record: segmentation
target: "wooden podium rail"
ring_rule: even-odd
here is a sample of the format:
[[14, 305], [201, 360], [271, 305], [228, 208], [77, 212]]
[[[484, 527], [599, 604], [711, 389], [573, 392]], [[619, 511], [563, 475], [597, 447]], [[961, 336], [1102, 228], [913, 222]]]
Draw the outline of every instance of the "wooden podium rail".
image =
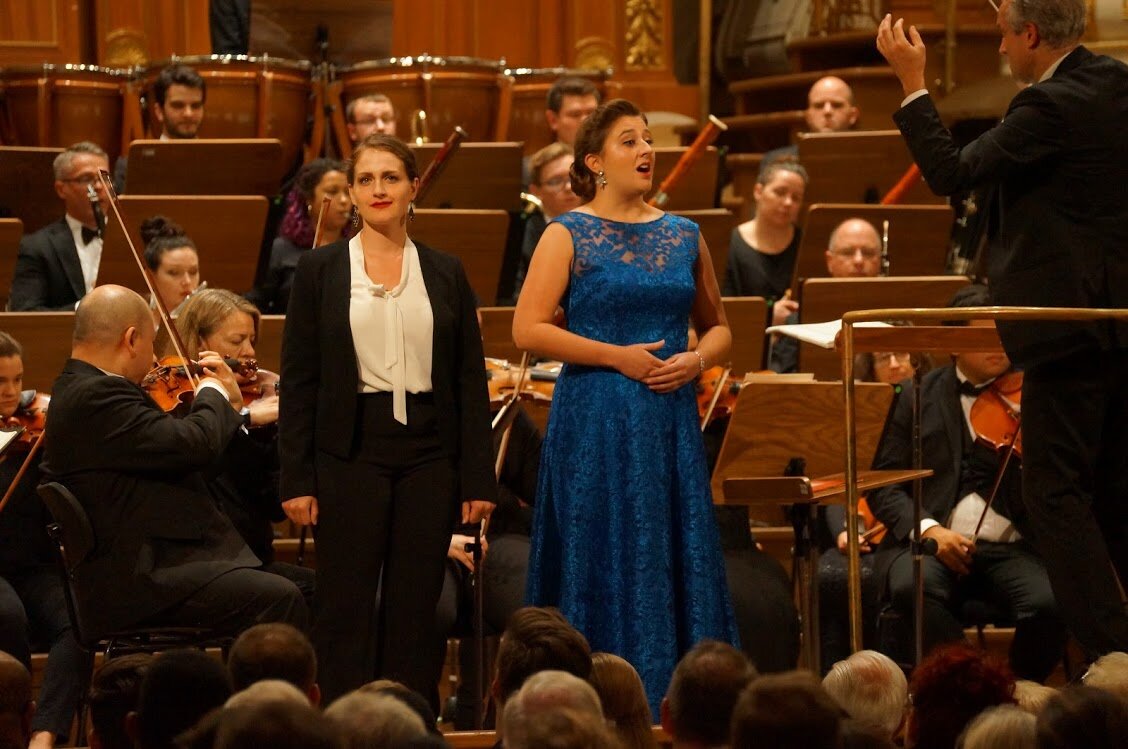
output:
[[[863, 310], [844, 313], [836, 347], [842, 356], [842, 381], [844, 389], [844, 413], [846, 440], [844, 483], [846, 495], [847, 549], [851, 649], [855, 652], [862, 649], [861, 590], [859, 548], [858, 503], [859, 499], [858, 480], [854, 361], [855, 353], [893, 350], [926, 353], [949, 354], [955, 352], [998, 352], [1003, 350], [996, 329], [986, 327], [925, 325], [917, 324], [988, 319], [998, 321], [1063, 321], [1074, 322], [1112, 320], [1128, 321], [1128, 309], [1039, 307], [1009, 307], [992, 306], [941, 309], [913, 308]], [[854, 327], [858, 322], [905, 321], [913, 323], [913, 327]], [[919, 522], [913, 533], [919, 543]], [[915, 382], [915, 393], [920, 394], [919, 382]], [[913, 419], [919, 424], [918, 410]]]

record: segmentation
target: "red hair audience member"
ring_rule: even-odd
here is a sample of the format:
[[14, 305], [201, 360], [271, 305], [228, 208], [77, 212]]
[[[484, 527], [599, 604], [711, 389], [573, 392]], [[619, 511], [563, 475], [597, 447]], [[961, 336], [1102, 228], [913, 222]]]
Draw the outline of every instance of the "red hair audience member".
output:
[[908, 719], [906, 746], [918, 749], [951, 749], [964, 729], [980, 712], [995, 705], [1014, 704], [1015, 679], [1008, 666], [1002, 661], [963, 644], [955, 644], [934, 649], [915, 670], [910, 681], [911, 708]]

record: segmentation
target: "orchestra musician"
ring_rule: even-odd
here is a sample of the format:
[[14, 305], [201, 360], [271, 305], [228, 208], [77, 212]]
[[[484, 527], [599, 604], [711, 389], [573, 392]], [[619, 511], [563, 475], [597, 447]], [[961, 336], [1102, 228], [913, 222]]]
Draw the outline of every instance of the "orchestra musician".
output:
[[[294, 179], [294, 184], [286, 198], [286, 210], [277, 236], [272, 243], [267, 274], [263, 283], [249, 294], [248, 298], [266, 314], [286, 314], [294, 271], [301, 254], [314, 246], [320, 217], [320, 245], [337, 241], [348, 234], [352, 204], [348, 188], [345, 164], [337, 160], [318, 158], [302, 166]], [[326, 197], [330, 203], [324, 204]]]
[[73, 310], [80, 299], [94, 287], [102, 251], [101, 229], [88, 193], [91, 186], [101, 201], [107, 198], [98, 173], [108, 168], [107, 154], [99, 146], [85, 141], [71, 145], [54, 159], [54, 191], [65, 204], [65, 217], [21, 239], [9, 299], [9, 308], [14, 311]]
[[[1085, 31], [1087, 8], [1083, 0], [1002, 0], [997, 15], [1001, 53], [1007, 57], [1013, 77], [1028, 86], [1014, 97], [1002, 122], [960, 150], [942, 124], [925, 83], [926, 50], [917, 30], [887, 16], [878, 27], [878, 47], [900, 80], [906, 97], [894, 118], [932, 191], [945, 195], [989, 183], [998, 185], [999, 226], [988, 275], [994, 304], [1086, 308], [1125, 308], [1128, 304], [1128, 266], [1123, 259], [1128, 242], [1128, 205], [1120, 197], [1128, 164], [1128, 66], [1112, 58], [1094, 54], [1079, 43]], [[1128, 337], [1124, 325], [1000, 321], [999, 334], [1010, 359], [1024, 370], [1024, 497], [1033, 541], [1045, 558], [1055, 592], [1073, 632], [1090, 658], [1128, 649], [1128, 620], [1113, 565], [1121, 581], [1128, 580], [1128, 542], [1124, 512], [1128, 483], [1123, 457], [1128, 447], [1128, 403], [1121, 393], [1128, 371]]]
[[[263, 569], [292, 581], [311, 604], [314, 587], [314, 573], [311, 569], [274, 560], [272, 523], [285, 520], [278, 494], [278, 461], [277, 438], [278, 401], [277, 374], [255, 370], [249, 373], [236, 372], [235, 377], [243, 392], [245, 405], [241, 411], [244, 429], [235, 432], [218, 466], [207, 473], [208, 485], [220, 508], [229, 518], [251, 550], [263, 563]], [[210, 351], [245, 364], [254, 361], [261, 314], [253, 304], [230, 291], [221, 289], [202, 289], [185, 302], [174, 323], [189, 355]], [[175, 354], [171, 342], [166, 340], [166, 346], [157, 353], [162, 357]]]
[[395, 137], [397, 129], [396, 111], [389, 97], [383, 94], [376, 93], [362, 96], [352, 100], [346, 106], [347, 129], [350, 140], [354, 147], [370, 135], [381, 134]]
[[[280, 412], [281, 491], [285, 513], [297, 525], [318, 525], [317, 620], [313, 633], [323, 693], [328, 701], [379, 676], [398, 680], [422, 694], [430, 694], [432, 673], [420, 654], [434, 648], [435, 611], [443, 580], [443, 566], [455, 523], [480, 521], [493, 506], [495, 492], [484, 359], [473, 294], [459, 260], [411, 240], [406, 230], [419, 180], [414, 155], [402, 142], [386, 135], [371, 135], [354, 150], [348, 176], [353, 202], [362, 224], [358, 235], [303, 254], [298, 262], [284, 333], [281, 376], [286, 386]], [[382, 602], [376, 612], [377, 586], [382, 583]]]
[[[163, 216], [158, 215], [146, 219], [141, 223], [140, 234], [145, 245], [144, 260], [152, 274], [156, 290], [168, 311], [177, 310], [181, 305], [200, 286], [200, 272], [199, 255], [195, 244], [179, 225]], [[156, 325], [160, 323], [159, 314], [156, 309], [157, 301], [153, 298], [150, 303]]]
[[535, 248], [548, 223], [558, 216], [579, 206], [581, 201], [572, 190], [569, 173], [573, 160], [573, 148], [558, 141], [536, 151], [529, 160], [529, 192], [540, 200], [542, 210], [533, 212], [526, 221], [522, 244], [521, 256], [514, 285], [513, 302], [518, 298]]
[[[856, 104], [853, 90], [845, 81], [836, 76], [825, 76], [816, 81], [808, 91], [808, 104], [803, 114], [808, 133], [827, 133], [844, 132], [855, 128], [861, 111]], [[765, 152], [760, 165], [761, 174], [771, 163], [781, 158], [798, 158], [798, 147], [794, 143]]]
[[94, 528], [95, 548], [75, 570], [75, 594], [80, 600], [91, 636], [133, 626], [206, 625], [218, 631], [235, 633], [260, 621], [284, 621], [304, 628], [309, 615], [300, 591], [287, 579], [266, 572], [208, 493], [202, 472], [219, 459], [241, 424], [242, 395], [230, 369], [214, 352], [204, 352], [199, 361], [202, 375], [188, 414], [180, 419], [164, 412], [138, 385], [152, 367], [155, 332], [148, 304], [137, 293], [119, 286], [105, 285], [93, 289], [76, 311], [71, 356], [54, 386], [45, 437], [43, 475], [66, 486], [80, 502]]
[[[30, 669], [31, 647], [44, 648], [49, 652], [32, 724], [31, 748], [47, 748], [67, 739], [81, 692], [82, 674], [89, 662], [73, 635], [57, 564], [57, 553], [45, 529], [52, 519], [34, 490], [40, 480], [39, 457], [34, 456], [6, 506], [0, 509], [0, 650], [14, 656]], [[34, 390], [22, 390], [23, 358], [21, 345], [7, 333], [0, 332], [0, 421], [27, 426], [30, 422], [26, 404], [36, 395]], [[0, 495], [9, 490], [28, 454], [28, 446], [14, 442], [0, 459]]]
[[[598, 88], [592, 81], [577, 77], [562, 77], [554, 82], [547, 93], [546, 100], [545, 118], [556, 142], [571, 148], [574, 144], [579, 129], [585, 119], [592, 114], [602, 101], [602, 96]], [[530, 185], [532, 173], [530, 157], [523, 160], [523, 184]]]
[[[1010, 649], [1010, 665], [1017, 677], [1041, 682], [1050, 674], [1063, 654], [1065, 633], [1043, 561], [1026, 538], [1018, 461], [1010, 460], [991, 504], [986, 504], [1004, 460], [1004, 452], [977, 440], [983, 433], [972, 414], [977, 397], [1003, 397], [1011, 409], [1018, 410], [1020, 394], [998, 390], [1000, 378], [1011, 370], [1011, 362], [1003, 353], [959, 353], [952, 364], [930, 371], [921, 381], [921, 439], [924, 468], [933, 470], [933, 476], [923, 479], [921, 536], [936, 543], [936, 555], [924, 557], [924, 639], [926, 652], [938, 644], [963, 639], [962, 602], [969, 597], [1002, 601], [1015, 623], [1015, 636]], [[912, 622], [914, 579], [908, 544], [913, 528], [913, 502], [909, 483], [873, 490], [867, 497], [869, 508], [888, 530], [877, 550], [875, 575], [904, 622]], [[904, 382], [873, 464], [876, 470], [902, 470], [912, 467], [912, 383]], [[956, 293], [950, 307], [987, 306], [987, 288], [972, 284]], [[909, 660], [906, 653], [890, 653], [891, 657]], [[993, 327], [991, 319], [971, 323]]]

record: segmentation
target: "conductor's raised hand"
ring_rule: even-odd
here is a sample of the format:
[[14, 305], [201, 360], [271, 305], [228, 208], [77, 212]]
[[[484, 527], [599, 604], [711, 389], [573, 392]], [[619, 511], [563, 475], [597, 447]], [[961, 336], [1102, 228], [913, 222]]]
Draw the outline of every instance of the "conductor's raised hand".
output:
[[661, 349], [665, 344], [664, 339], [655, 342], [629, 345], [619, 347], [618, 356], [614, 366], [620, 373], [634, 380], [643, 381], [657, 369], [663, 365], [663, 361], [656, 357], [652, 352]]
[[291, 498], [282, 502], [282, 507], [288, 519], [298, 526], [316, 525], [318, 521], [318, 502], [316, 496], [306, 495]]
[[681, 352], [670, 357], [641, 381], [653, 391], [660, 393], [672, 392], [693, 381], [701, 371], [701, 361], [695, 352]]
[[904, 19], [899, 19], [893, 24], [891, 15], [887, 14], [879, 25], [876, 40], [877, 48], [888, 62], [901, 83], [906, 96], [916, 91], [927, 88], [925, 81], [926, 48], [922, 39], [915, 26], [910, 26], [907, 35], [904, 28]]

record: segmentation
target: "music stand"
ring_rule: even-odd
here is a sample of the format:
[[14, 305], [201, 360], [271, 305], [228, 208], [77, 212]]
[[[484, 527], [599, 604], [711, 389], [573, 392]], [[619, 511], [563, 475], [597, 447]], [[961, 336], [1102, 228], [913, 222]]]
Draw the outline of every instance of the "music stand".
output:
[[670, 213], [690, 219], [698, 225], [702, 237], [708, 247], [718, 285], [723, 287], [723, 279], [726, 272], [731, 235], [738, 222], [734, 214], [726, 208], [708, 208], [706, 209], [671, 210]]
[[[241, 195], [211, 197], [188, 195], [159, 196], [139, 195], [123, 195], [120, 199], [121, 214], [139, 251], [144, 248], [140, 235], [140, 226], [143, 220], [154, 215], [163, 215], [181, 226], [196, 245], [200, 259], [201, 281], [207, 281], [209, 288], [222, 288], [241, 293], [252, 288], [268, 210], [268, 200], [263, 196]], [[97, 285], [118, 284], [147, 295], [148, 290], [117, 222], [109, 221], [106, 228], [97, 280]]]
[[860, 218], [869, 222], [877, 232], [878, 237], [882, 237], [884, 220], [889, 222], [888, 240], [889, 276], [919, 276], [938, 275], [945, 272], [953, 217], [952, 207], [945, 205], [814, 204], [810, 206], [805, 215], [791, 286], [793, 292], [799, 292], [805, 279], [829, 277], [825, 257], [831, 234], [838, 225], [850, 218]]
[[[854, 131], [835, 133], [804, 133], [798, 137], [799, 159], [811, 176], [805, 192], [805, 200], [810, 205], [818, 203], [877, 203], [901, 178], [913, 162], [911, 155], [899, 130], [882, 131]], [[945, 204], [947, 199], [934, 195], [922, 180], [910, 189], [902, 202], [906, 204]]]
[[192, 139], [188, 140], [135, 140], [130, 144], [124, 193], [136, 195], [257, 195], [272, 197], [279, 192], [282, 178], [288, 165], [282, 162], [282, 143], [277, 139]]
[[0, 209], [6, 210], [10, 215], [23, 221], [24, 232], [30, 234], [63, 217], [64, 209], [54, 189], [53, 161], [64, 149], [0, 146], [0, 172], [4, 177], [0, 182]]
[[729, 356], [732, 372], [740, 376], [761, 369], [763, 364], [767, 307], [764, 297], [723, 297], [722, 301], [731, 332], [733, 341]]
[[6, 309], [19, 248], [19, 243], [23, 233], [23, 223], [17, 218], [0, 219], [0, 309]]
[[[793, 550], [793, 578], [802, 618], [804, 663], [813, 671], [820, 674], [819, 653], [817, 565], [819, 553], [815, 542], [818, 504], [843, 502], [845, 477], [840, 471], [845, 433], [841, 384], [788, 380], [773, 382], [776, 378], [764, 377], [746, 382], [738, 396], [713, 474], [714, 501], [718, 504], [777, 505], [792, 506], [791, 521], [796, 535]], [[860, 453], [866, 465], [873, 461], [893, 396], [893, 387], [879, 383], [859, 383], [856, 390]], [[864, 490], [905, 481], [908, 477], [906, 471], [866, 471], [859, 479]]]
[[23, 350], [24, 373], [23, 378], [24, 387], [49, 392], [71, 353], [71, 342], [74, 325], [74, 312], [0, 312], [0, 329], [19, 341]]
[[454, 255], [461, 259], [472, 289], [478, 296], [478, 304], [492, 304], [496, 300], [502, 261], [508, 229], [509, 215], [502, 210], [432, 210], [418, 209], [409, 228], [410, 235], [423, 243]]
[[260, 368], [280, 373], [282, 340], [285, 321], [285, 315], [262, 315], [259, 326], [258, 337], [255, 343], [256, 360]]
[[[520, 143], [512, 142], [465, 142], [450, 156], [441, 175], [429, 189], [425, 199], [416, 208], [443, 208], [517, 211], [521, 208], [522, 172], [522, 152]], [[418, 170], [422, 175], [443, 143], [410, 145], [416, 156]]]
[[[720, 158], [716, 147], [710, 146], [684, 175], [681, 181], [669, 191], [669, 199], [664, 209], [672, 211], [710, 209], [715, 207], [715, 203]], [[650, 198], [686, 151], [688, 147], [654, 147], [653, 180], [653, 190], [646, 198]]]

